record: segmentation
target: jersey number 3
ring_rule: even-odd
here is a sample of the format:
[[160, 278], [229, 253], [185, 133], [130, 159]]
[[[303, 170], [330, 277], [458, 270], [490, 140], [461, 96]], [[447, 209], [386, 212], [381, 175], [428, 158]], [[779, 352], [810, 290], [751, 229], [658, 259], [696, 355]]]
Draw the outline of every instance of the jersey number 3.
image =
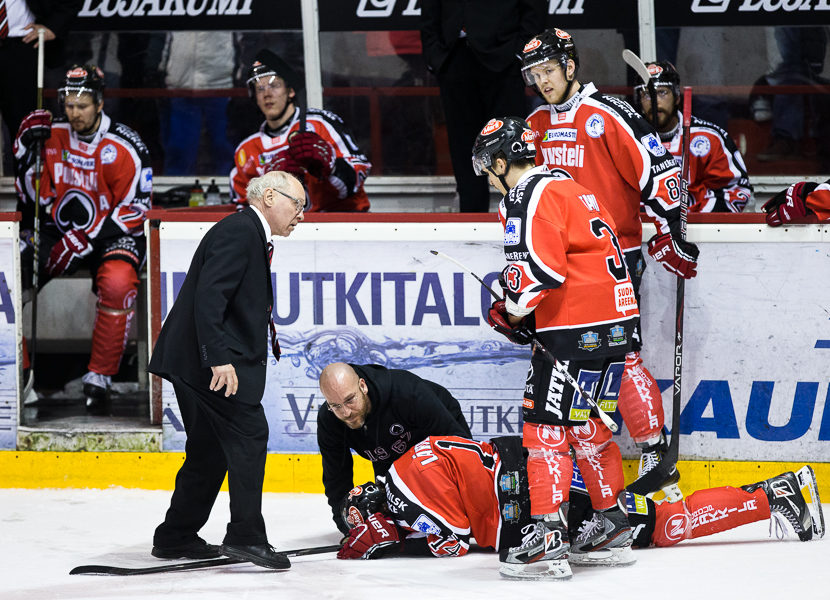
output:
[[627, 280], [628, 276], [625, 260], [617, 238], [610, 226], [599, 218], [595, 218], [590, 221], [591, 230], [594, 236], [599, 239], [606, 235], [610, 238], [612, 244], [615, 250], [615, 254], [606, 257], [606, 262], [608, 271], [615, 281], [621, 283]]

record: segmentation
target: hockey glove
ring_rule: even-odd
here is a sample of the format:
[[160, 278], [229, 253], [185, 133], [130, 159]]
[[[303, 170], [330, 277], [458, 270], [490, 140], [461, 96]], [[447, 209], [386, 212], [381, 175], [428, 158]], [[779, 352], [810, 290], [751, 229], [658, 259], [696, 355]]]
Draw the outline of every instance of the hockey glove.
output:
[[52, 114], [47, 110], [42, 110], [38, 109], [28, 114], [21, 123], [14, 144], [13, 150], [17, 155], [19, 147], [29, 148], [34, 141], [45, 141], [51, 137], [51, 132]]
[[81, 229], [76, 228], [65, 233], [52, 249], [46, 263], [45, 270], [47, 274], [53, 277], [61, 275], [74, 273], [78, 268], [83, 258], [93, 251], [93, 247], [87, 234]]
[[654, 235], [648, 242], [648, 253], [655, 261], [659, 262], [669, 271], [686, 279], [690, 279], [696, 276], [696, 269], [699, 250], [695, 244], [684, 240], [672, 233]]
[[818, 184], [813, 182], [799, 182], [777, 194], [763, 205], [763, 209], [766, 213], [766, 221], [769, 226], [776, 227], [789, 223], [794, 219], [802, 218], [813, 212], [805, 204], [806, 197], [815, 190]]
[[375, 513], [367, 518], [365, 522], [350, 530], [348, 538], [342, 548], [338, 551], [337, 559], [374, 559], [382, 557], [388, 547], [400, 545], [399, 534], [393, 521], [380, 513]]
[[265, 165], [264, 172], [279, 171], [283, 171], [291, 174], [302, 180], [307, 170], [291, 156], [288, 149], [285, 149], [275, 155], [270, 162]]
[[508, 315], [504, 300], [498, 300], [493, 303], [489, 311], [488, 322], [494, 330], [508, 338], [511, 342], [521, 345], [527, 345], [533, 341], [532, 323], [528, 323], [532, 316], [524, 317], [518, 325], [514, 326], [510, 325], [508, 319]]
[[292, 158], [306, 168], [310, 174], [322, 180], [328, 179], [331, 174], [335, 164], [336, 154], [334, 147], [320, 136], [312, 132], [292, 134], [289, 144], [289, 152]]

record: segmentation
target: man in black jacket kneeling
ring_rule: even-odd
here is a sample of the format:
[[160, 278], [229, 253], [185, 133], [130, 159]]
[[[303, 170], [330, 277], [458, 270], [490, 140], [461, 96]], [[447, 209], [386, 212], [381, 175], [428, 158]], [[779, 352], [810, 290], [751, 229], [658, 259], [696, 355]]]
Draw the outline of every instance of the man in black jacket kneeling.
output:
[[429, 436], [449, 435], [473, 438], [458, 402], [444, 387], [403, 370], [392, 370], [379, 365], [355, 365], [343, 363], [332, 363], [323, 370], [319, 379], [320, 389], [327, 401], [319, 407], [317, 437], [323, 461], [323, 483], [335, 523], [344, 534], [349, 533], [340, 515], [340, 503], [354, 485], [352, 449], [372, 462], [376, 476], [385, 474], [396, 459]]

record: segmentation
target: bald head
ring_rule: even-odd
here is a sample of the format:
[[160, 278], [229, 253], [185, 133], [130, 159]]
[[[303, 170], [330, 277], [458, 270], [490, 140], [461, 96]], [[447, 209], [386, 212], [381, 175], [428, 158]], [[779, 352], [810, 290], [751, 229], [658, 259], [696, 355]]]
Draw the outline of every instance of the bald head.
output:
[[363, 426], [371, 410], [371, 403], [368, 396], [368, 387], [366, 383], [351, 366], [345, 363], [333, 363], [324, 368], [319, 379], [320, 390], [325, 398], [329, 409], [350, 428], [355, 429]]

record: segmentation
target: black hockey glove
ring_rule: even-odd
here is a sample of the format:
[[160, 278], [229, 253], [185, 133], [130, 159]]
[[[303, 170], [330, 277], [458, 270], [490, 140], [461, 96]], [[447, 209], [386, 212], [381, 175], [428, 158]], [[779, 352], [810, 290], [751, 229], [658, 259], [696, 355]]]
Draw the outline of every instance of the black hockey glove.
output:
[[535, 327], [535, 319], [533, 313], [523, 318], [520, 323], [515, 326], [509, 325], [508, 316], [504, 300], [498, 300], [493, 303], [489, 311], [488, 318], [488, 322], [493, 329], [508, 338], [511, 342], [521, 345], [527, 345], [533, 341], [533, 335]]

